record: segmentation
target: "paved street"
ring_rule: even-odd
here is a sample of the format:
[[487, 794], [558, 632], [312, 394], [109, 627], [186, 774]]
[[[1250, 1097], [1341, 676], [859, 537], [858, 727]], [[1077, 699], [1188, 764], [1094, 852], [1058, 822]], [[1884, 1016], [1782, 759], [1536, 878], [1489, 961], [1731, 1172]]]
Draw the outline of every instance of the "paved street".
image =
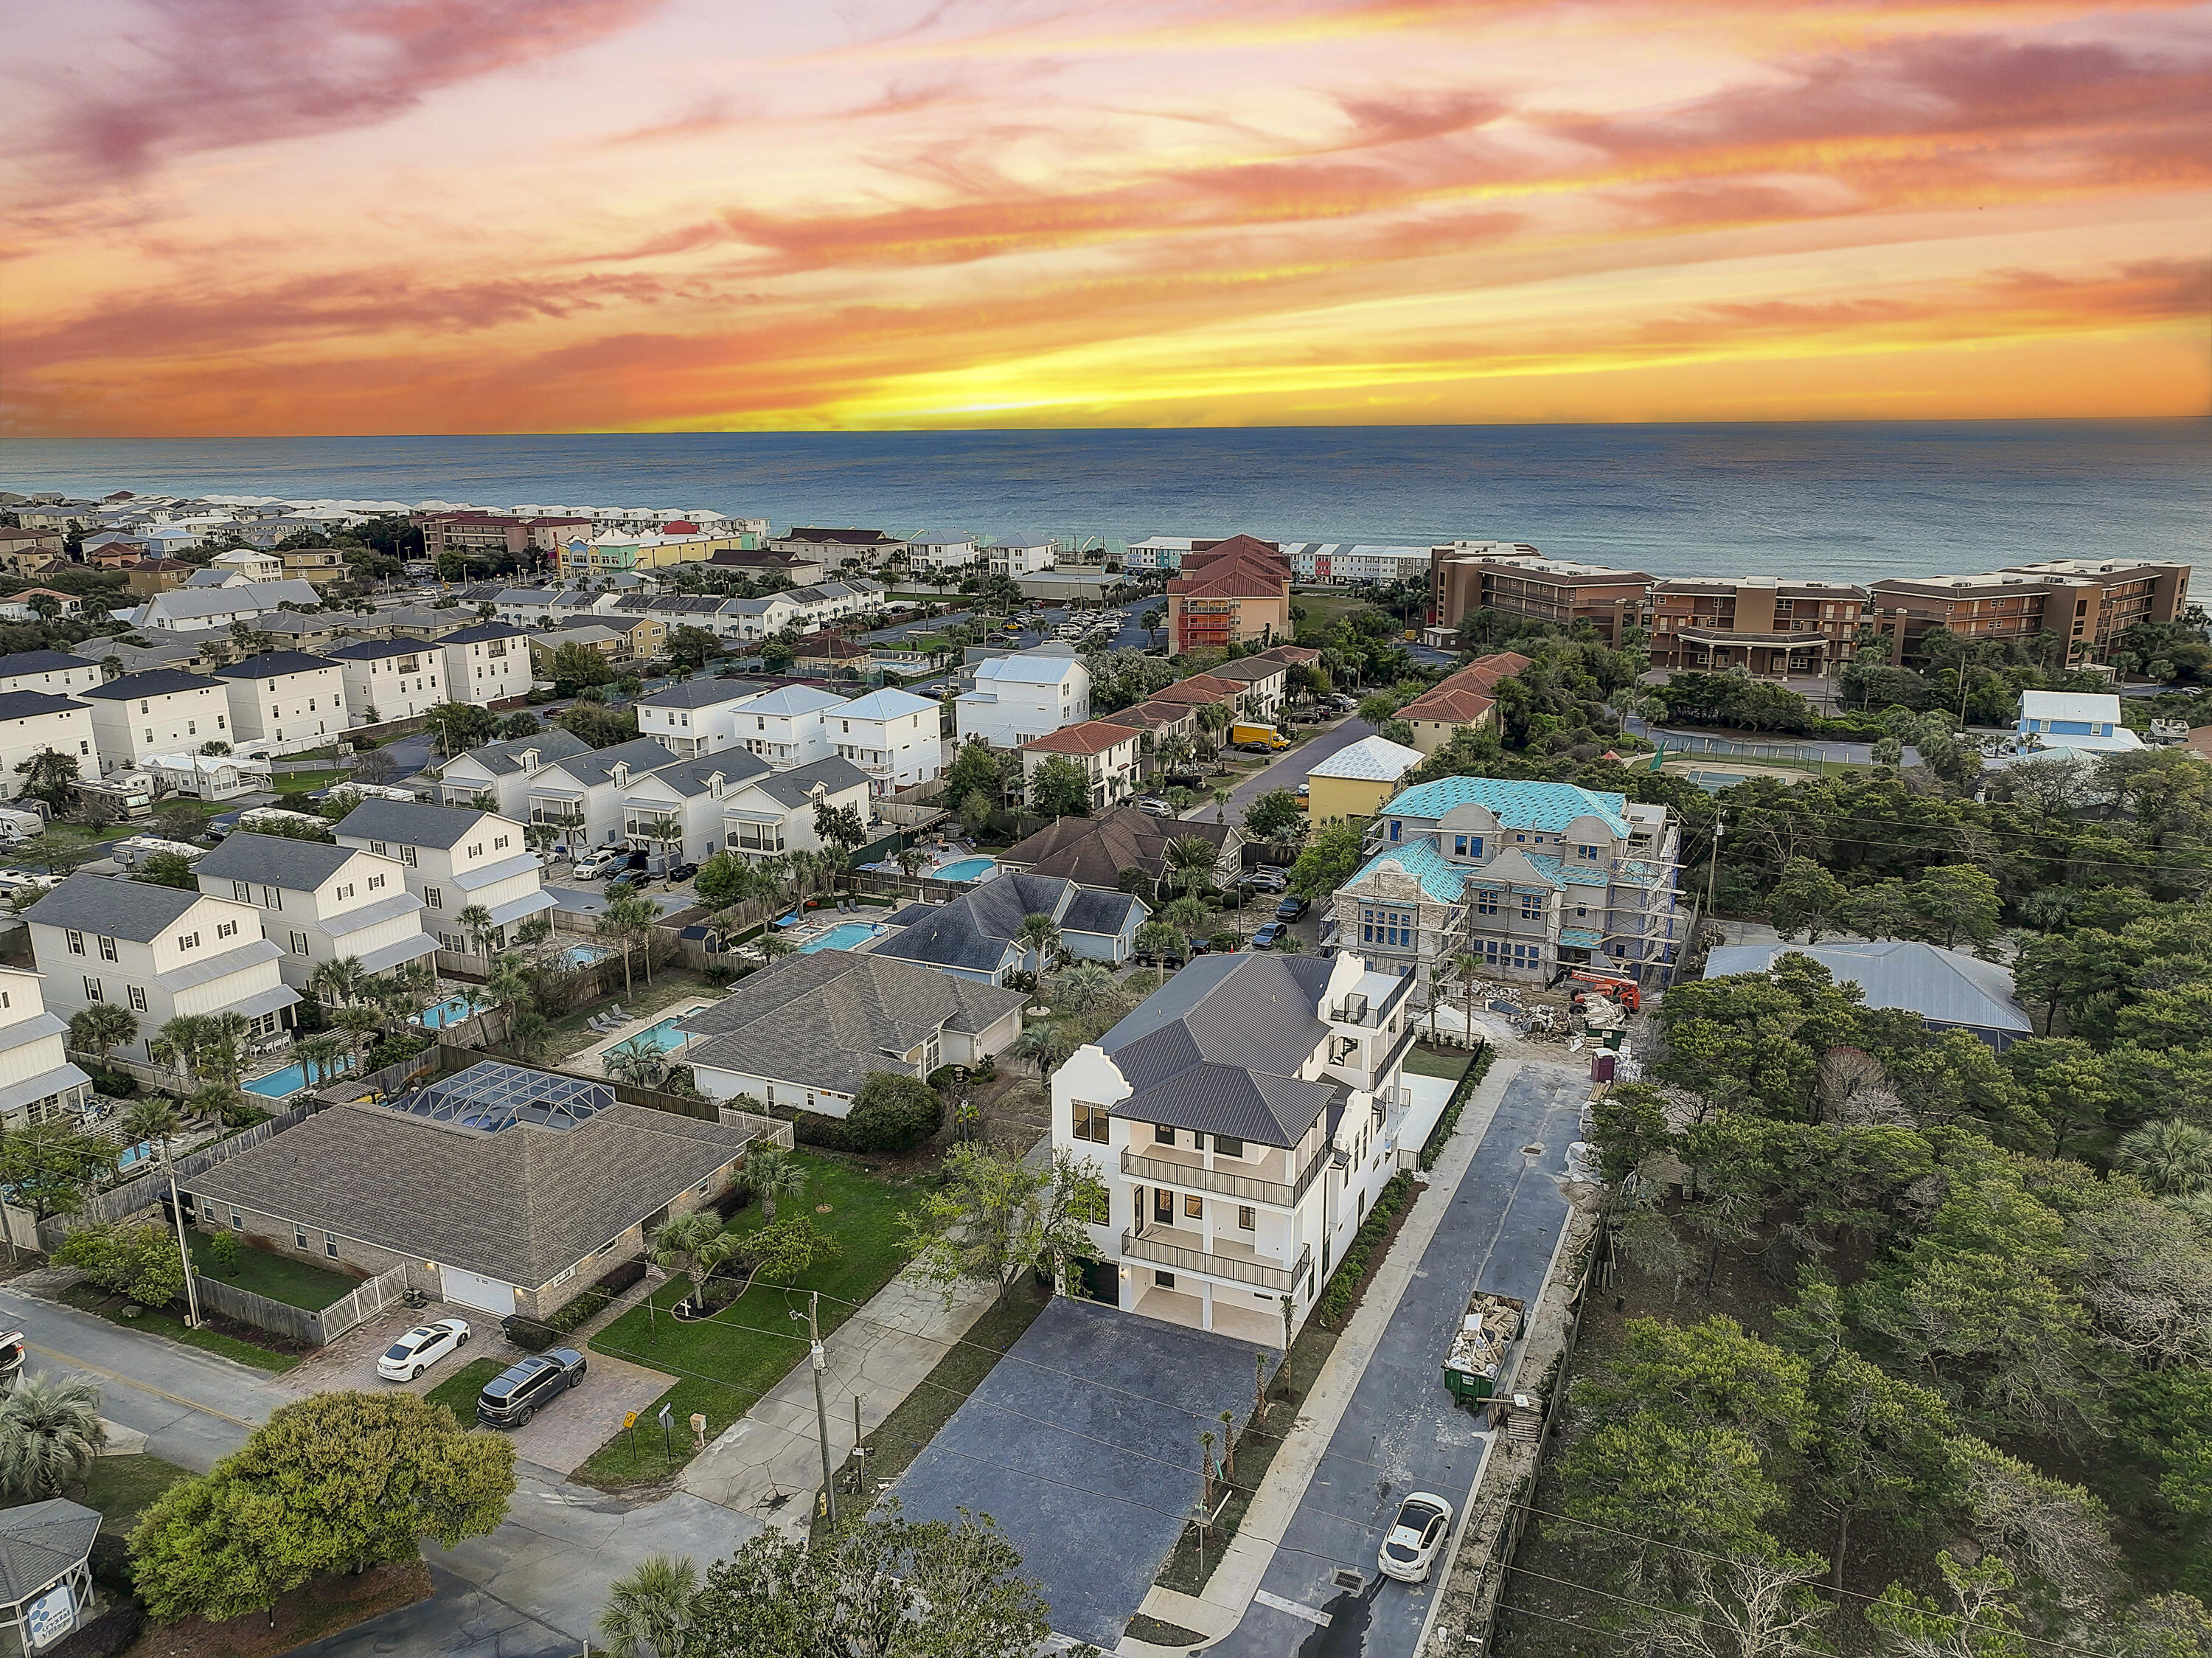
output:
[[[1276, 788], [1294, 788], [1305, 780], [1314, 765], [1375, 732], [1375, 728], [1353, 716], [1320, 734], [1244, 778], [1231, 789], [1228, 811], [1231, 822], [1237, 822], [1261, 795]], [[1210, 798], [1195, 804], [1182, 814], [1186, 820], [1212, 820], [1217, 808]], [[1216, 782], [1209, 777], [1209, 790]]]
[[[363, 1624], [300, 1651], [331, 1658], [572, 1658], [592, 1628], [609, 1584], [653, 1553], [689, 1554], [702, 1566], [727, 1554], [759, 1530], [759, 1521], [681, 1491], [642, 1503], [568, 1484], [545, 1469], [520, 1462], [508, 1518], [491, 1536], [467, 1540], [456, 1551], [428, 1550], [438, 1591], [430, 1601]], [[149, 1453], [201, 1472], [240, 1444], [270, 1411], [298, 1396], [278, 1379], [10, 1289], [0, 1288], [0, 1317], [25, 1332], [33, 1368], [87, 1372], [101, 1385], [105, 1416], [149, 1435]]]
[[[1352, 1655], [1412, 1658], [1419, 1643], [1434, 1587], [1403, 1585], [1379, 1576], [1376, 1557], [1390, 1517], [1410, 1490], [1434, 1490], [1463, 1509], [1477, 1475], [1485, 1436], [1474, 1415], [1453, 1406], [1441, 1383], [1442, 1360], [1468, 1299], [1476, 1287], [1534, 1300], [1568, 1213], [1557, 1183], [1589, 1085], [1576, 1070], [1527, 1063], [1508, 1085], [1430, 1243], [1382, 1332], [1297, 1510], [1285, 1527], [1256, 1597], [1236, 1630], [1208, 1650], [1222, 1658], [1352, 1658]], [[1359, 1590], [1337, 1587], [1332, 1574], [1346, 1567], [1363, 1575]], [[1279, 1608], [1284, 1602], [1306, 1610], [1304, 1617]]]

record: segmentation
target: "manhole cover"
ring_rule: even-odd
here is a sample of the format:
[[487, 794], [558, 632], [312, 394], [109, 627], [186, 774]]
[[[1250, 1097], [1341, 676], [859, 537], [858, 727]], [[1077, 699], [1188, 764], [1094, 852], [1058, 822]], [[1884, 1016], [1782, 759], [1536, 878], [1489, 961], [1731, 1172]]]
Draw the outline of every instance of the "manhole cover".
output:
[[1356, 1592], [1364, 1587], [1364, 1575], [1359, 1571], [1349, 1569], [1340, 1569], [1334, 1572], [1333, 1580], [1335, 1586], [1340, 1588]]
[[1528, 1155], [1539, 1155], [1543, 1152], [1544, 1148], [1541, 1144], [1531, 1143], [1523, 1146], [1521, 1149], [1522, 1154]]

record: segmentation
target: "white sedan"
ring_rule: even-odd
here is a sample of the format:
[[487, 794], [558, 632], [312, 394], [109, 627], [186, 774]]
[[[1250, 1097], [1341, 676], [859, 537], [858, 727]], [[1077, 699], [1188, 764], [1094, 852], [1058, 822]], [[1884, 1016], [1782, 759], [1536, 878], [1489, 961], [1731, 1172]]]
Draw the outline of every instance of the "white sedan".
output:
[[459, 1319], [446, 1319], [410, 1330], [398, 1338], [378, 1361], [377, 1374], [386, 1380], [402, 1381], [412, 1380], [465, 1344], [471, 1335], [470, 1325]]
[[1379, 1568], [1383, 1575], [1408, 1583], [1427, 1582], [1437, 1557], [1449, 1533], [1453, 1515], [1452, 1505], [1442, 1497], [1432, 1493], [1416, 1491], [1405, 1499], [1379, 1553]]

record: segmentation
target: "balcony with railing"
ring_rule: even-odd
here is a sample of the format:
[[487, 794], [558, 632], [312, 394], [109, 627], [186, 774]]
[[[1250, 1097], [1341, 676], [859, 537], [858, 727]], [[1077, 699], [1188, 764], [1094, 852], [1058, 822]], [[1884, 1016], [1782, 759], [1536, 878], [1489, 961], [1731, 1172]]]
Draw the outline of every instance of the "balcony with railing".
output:
[[1281, 1207], [1295, 1207], [1326, 1164], [1326, 1159], [1316, 1157], [1292, 1180], [1270, 1177], [1288, 1174], [1289, 1153], [1273, 1152], [1258, 1166], [1266, 1172], [1256, 1174], [1205, 1167], [1200, 1155], [1156, 1146], [1144, 1154], [1126, 1148], [1121, 1154], [1121, 1172], [1132, 1178]]
[[1120, 1251], [1125, 1259], [1142, 1260], [1175, 1271], [1216, 1277], [1279, 1293], [1289, 1292], [1303, 1279], [1311, 1258], [1310, 1245], [1303, 1247], [1297, 1261], [1286, 1266], [1279, 1259], [1216, 1239], [1211, 1249], [1202, 1234], [1156, 1224], [1140, 1234], [1122, 1233]]

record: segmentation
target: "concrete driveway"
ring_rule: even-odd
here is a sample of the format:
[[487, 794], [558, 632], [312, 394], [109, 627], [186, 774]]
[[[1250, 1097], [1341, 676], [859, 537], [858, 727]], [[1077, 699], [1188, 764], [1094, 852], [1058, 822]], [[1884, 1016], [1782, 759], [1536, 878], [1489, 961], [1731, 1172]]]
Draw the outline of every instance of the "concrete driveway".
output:
[[1219, 1411], [1249, 1412], [1256, 1348], [1218, 1334], [1182, 1328], [1085, 1301], [1055, 1297], [893, 1487], [909, 1518], [955, 1518], [958, 1507], [992, 1515], [1023, 1557], [1023, 1573], [1041, 1582], [1055, 1631], [1114, 1649], [1201, 1496], [1200, 1430], [1218, 1428]]
[[[520, 1460], [556, 1474], [567, 1475], [623, 1429], [627, 1413], [639, 1413], [638, 1434], [658, 1436], [662, 1430], [648, 1409], [675, 1380], [664, 1373], [592, 1352], [583, 1385], [562, 1394], [525, 1426], [507, 1432]], [[689, 1434], [685, 1422], [674, 1420], [674, 1433]]]

